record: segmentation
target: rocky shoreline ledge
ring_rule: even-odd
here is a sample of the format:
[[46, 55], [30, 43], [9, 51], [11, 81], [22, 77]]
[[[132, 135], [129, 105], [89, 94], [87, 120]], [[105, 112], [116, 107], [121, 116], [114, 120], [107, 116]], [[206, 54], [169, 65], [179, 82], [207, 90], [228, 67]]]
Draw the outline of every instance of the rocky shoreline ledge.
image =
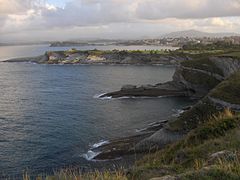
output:
[[[160, 84], [152, 85], [145, 85], [138, 87], [134, 85], [125, 85], [118, 91], [107, 93], [100, 96], [100, 98], [104, 98], [109, 97], [113, 98], [128, 97], [139, 97], [180, 96], [193, 98], [199, 100], [193, 107], [185, 108], [183, 112], [179, 117], [168, 120], [153, 131], [141, 134], [137, 136], [122, 138], [112, 141], [112, 143], [105, 145], [98, 149], [102, 152], [94, 158], [102, 160], [105, 159], [110, 159], [133, 153], [147, 153], [150, 149], [153, 151], [161, 149], [167, 145], [175, 142], [185, 137], [189, 132], [214, 114], [219, 112], [226, 108], [230, 108], [235, 111], [239, 111], [239, 106], [240, 102], [238, 98], [238, 83], [240, 75], [239, 73], [240, 65], [240, 59], [231, 57], [219, 56], [217, 57], [208, 57], [204, 59], [191, 60], [182, 62], [177, 68], [172, 81]], [[235, 88], [237, 91], [233, 92]]]
[[99, 161], [104, 160], [108, 160], [120, 158], [125, 155], [132, 155], [136, 153], [142, 153], [146, 151], [136, 150], [135, 147], [138, 143], [144, 139], [149, 137], [159, 130], [163, 128], [166, 123], [168, 122], [167, 120], [163, 120], [163, 121], [151, 123], [147, 127], [140, 130], [134, 135], [128, 137], [124, 137], [108, 141], [99, 146], [91, 148], [89, 152], [97, 155], [93, 156], [91, 160], [95, 160]]
[[167, 82], [167, 83], [152, 85], [143, 85], [138, 87], [134, 85], [124, 85], [121, 89], [121, 90], [113, 92], [103, 94], [98, 98], [112, 98], [131, 97], [168, 97], [172, 96], [185, 97], [190, 93], [187, 89], [184, 89], [180, 87], [177, 87], [174, 83], [170, 82]]
[[123, 51], [116, 50], [106, 51], [94, 50], [90, 50], [82, 51], [74, 49], [71, 49], [67, 51], [48, 51], [43, 55], [35, 57], [18, 58], [5, 60], [4, 62], [31, 62], [41, 64], [106, 64], [135, 65], [139, 64], [140, 65], [176, 65], [185, 60], [189, 58], [183, 54], [179, 54], [166, 50], [145, 50], [141, 51], [139, 50], [131, 51], [121, 50]]

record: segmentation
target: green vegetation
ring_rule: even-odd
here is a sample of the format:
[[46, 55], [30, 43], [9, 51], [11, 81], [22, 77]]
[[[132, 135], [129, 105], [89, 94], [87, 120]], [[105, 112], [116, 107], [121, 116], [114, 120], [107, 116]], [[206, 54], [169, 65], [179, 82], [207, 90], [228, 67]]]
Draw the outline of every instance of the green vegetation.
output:
[[193, 129], [194, 129], [200, 124], [202, 124], [208, 120], [211, 116], [219, 112], [218, 111], [214, 105], [206, 98], [204, 99], [196, 105], [192, 107], [189, 111], [187, 111], [180, 115], [180, 117], [174, 121], [169, 124], [170, 125], [170, 129], [174, 131], [184, 131], [188, 132]]
[[191, 83], [195, 85], [206, 87], [206, 88], [211, 89], [215, 87], [216, 85], [220, 83], [220, 81], [215, 78], [216, 77], [210, 76], [210, 75], [195, 71], [191, 70], [183, 69], [182, 71], [182, 75], [184, 78], [186, 80]]
[[[89, 173], [85, 173], [83, 174], [79, 171], [75, 169], [64, 169], [57, 172], [55, 172], [55, 174], [51, 176], [40, 176], [36, 177], [36, 180], [127, 180], [127, 178], [123, 170], [111, 171], [105, 171], [103, 172], [97, 171]], [[29, 175], [25, 173], [23, 176], [23, 180], [30, 180], [32, 179]]]
[[[215, 114], [219, 111], [215, 106], [208, 98], [204, 98], [197, 104], [188, 111], [184, 112], [177, 120], [170, 123], [170, 128], [171, 130], [180, 131], [188, 131], [195, 128], [200, 124], [205, 123], [209, 118], [211, 116]], [[240, 104], [240, 96], [239, 92], [240, 86], [240, 72], [237, 72], [231, 76], [227, 79], [223, 81], [214, 88], [209, 94], [209, 96], [215, 98], [231, 103], [236, 104]], [[192, 74], [188, 74], [189, 78], [191, 78]], [[197, 75], [195, 78], [199, 78]], [[201, 80], [204, 81], [204, 78]]]
[[236, 58], [240, 58], [240, 45], [235, 45], [230, 42], [225, 42], [221, 41], [223, 42], [214, 42], [210, 44], [201, 44], [203, 43], [195, 44], [189, 43], [186, 45], [185, 45], [180, 49], [176, 50], [176, 52], [182, 53], [194, 59], [201, 58], [207, 58], [210, 56], [224, 56]]
[[234, 74], [226, 80], [220, 83], [210, 94], [211, 97], [217, 98], [225, 101], [231, 103], [236, 104], [240, 104], [240, 92], [239, 94], [240, 86], [240, 72], [238, 72]]
[[235, 58], [240, 59], [240, 49], [239, 51], [235, 51], [223, 54], [222, 55], [222, 56]]
[[180, 64], [184, 66], [184, 67], [188, 67], [196, 69], [198, 69], [206, 71], [213, 73], [215, 73], [223, 76], [223, 74], [222, 70], [217, 67], [211, 60], [208, 59], [210, 58], [199, 58], [201, 59], [191, 60], [185, 61]]
[[[240, 130], [239, 126], [240, 122], [240, 118], [232, 113], [228, 110], [225, 110], [224, 112], [210, 118], [206, 122], [190, 132], [184, 139], [169, 146], [153, 154], [147, 155], [141, 160], [137, 162], [137, 164], [132, 174], [133, 179], [137, 179], [141, 177], [141, 179], [147, 179], [153, 177], [168, 175], [177, 176], [181, 179], [206, 179], [226, 177], [226, 179], [231, 178], [235, 179], [240, 177], [240, 165], [238, 153], [240, 149], [240, 140], [239, 136]], [[214, 162], [210, 162], [209, 157], [212, 153], [227, 150], [232, 152], [233, 160], [226, 156], [217, 158]]]
[[210, 44], [204, 44], [200, 43], [196, 44], [188, 43], [188, 44], [183, 46], [182, 49], [183, 50], [200, 50], [198, 51], [206, 50], [211, 51], [222, 50], [226, 51], [227, 50], [240, 50], [240, 45], [235, 45], [230, 42], [218, 41], [216, 42], [214, 42]]

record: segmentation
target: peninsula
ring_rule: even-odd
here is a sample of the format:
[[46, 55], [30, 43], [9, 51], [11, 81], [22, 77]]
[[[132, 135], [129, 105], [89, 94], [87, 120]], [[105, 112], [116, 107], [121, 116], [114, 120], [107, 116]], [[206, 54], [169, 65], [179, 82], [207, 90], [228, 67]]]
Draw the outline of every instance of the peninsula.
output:
[[175, 65], [187, 58], [184, 54], [173, 51], [167, 50], [140, 50], [128, 51], [124, 50], [120, 51], [118, 50], [106, 51], [96, 50], [98, 49], [92, 50], [84, 51], [73, 49], [65, 51], [48, 51], [43, 55], [36, 57], [18, 58], [6, 60], [5, 62], [30, 62], [42, 64], [127, 64], [132, 65], [136, 64], [149, 65]]

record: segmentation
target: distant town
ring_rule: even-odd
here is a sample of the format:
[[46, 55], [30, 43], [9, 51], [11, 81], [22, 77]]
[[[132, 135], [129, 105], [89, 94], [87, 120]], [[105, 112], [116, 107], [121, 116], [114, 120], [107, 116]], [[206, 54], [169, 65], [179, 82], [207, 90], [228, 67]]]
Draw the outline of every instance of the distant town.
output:
[[209, 45], [217, 43], [221, 43], [233, 45], [240, 45], [240, 35], [235, 33], [209, 33], [193, 30], [189, 30], [187, 31], [183, 31], [173, 32], [162, 36], [158, 38], [142, 38], [130, 40], [112, 39], [108, 39], [86, 40], [79, 40], [57, 41], [46, 41], [38, 42], [16, 43], [0, 43], [0, 46], [13, 45], [19, 45], [48, 44], [52, 47], [56, 47], [77, 46], [106, 46], [110, 45], [129, 46], [161, 46], [182, 47], [185, 45], [194, 45], [196, 44]]

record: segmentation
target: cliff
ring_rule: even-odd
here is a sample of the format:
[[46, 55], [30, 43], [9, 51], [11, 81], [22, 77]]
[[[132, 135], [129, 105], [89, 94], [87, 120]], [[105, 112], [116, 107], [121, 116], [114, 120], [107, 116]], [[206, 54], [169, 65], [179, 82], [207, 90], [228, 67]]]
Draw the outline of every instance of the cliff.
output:
[[[139, 143], [138, 148], [141, 148], [147, 144], [147, 149], [152, 144], [156, 143], [162, 145], [162, 140], [164, 136], [170, 136], [171, 133], [177, 133], [179, 137], [184, 137], [182, 136], [195, 128], [202, 123], [211, 116], [225, 108], [229, 108], [235, 111], [240, 110], [240, 98], [239, 94], [240, 86], [240, 71], [239, 73], [240, 65], [240, 60], [232, 58], [220, 57], [212, 57], [206, 60], [196, 60], [184, 62], [178, 67], [174, 75], [173, 82], [192, 92], [189, 96], [200, 99], [198, 103], [189, 110], [180, 115], [180, 117], [169, 122], [168, 126], [146, 139]], [[175, 138], [172, 140], [175, 141]], [[163, 143], [164, 145], [167, 143]]]
[[187, 96], [200, 99], [207, 95], [209, 91], [218, 85], [222, 81], [238, 70], [240, 67], [240, 62], [238, 58], [221, 56], [214, 56], [212, 57], [204, 57], [191, 60], [182, 61], [177, 67], [175, 72], [173, 76], [173, 80], [162, 84], [148, 85], [144, 85], [137, 87], [133, 85], [127, 86], [129, 88], [124, 87], [120, 90], [102, 95], [101, 97], [107, 97], [118, 98], [124, 96], [134, 97], [143, 96], [157, 97], [160, 96]]
[[[145, 85], [138, 87], [131, 85], [123, 86], [121, 90], [103, 95], [102, 97], [107, 96], [114, 98], [125, 96], [149, 96], [153, 97], [158, 96], [187, 96], [199, 99], [198, 103], [189, 109], [187, 109], [177, 118], [170, 119], [168, 123], [165, 124], [155, 131], [156, 132], [149, 133], [147, 137], [141, 138], [136, 141], [130, 146], [119, 149], [123, 152], [131, 153], [128, 148], [134, 149], [134, 152], [148, 152], [149, 149], [156, 150], [163, 148], [167, 145], [175, 142], [183, 138], [191, 131], [207, 121], [211, 117], [229, 107], [233, 111], [239, 111], [240, 109], [239, 93], [240, 85], [240, 72], [238, 72], [240, 65], [240, 60], [237, 58], [232, 58], [221, 56], [215, 57], [203, 58], [185, 61], [178, 66], [173, 77], [173, 81], [161, 84], [153, 85]], [[114, 147], [110, 150], [107, 148], [102, 150], [105, 152], [105, 158], [115, 152]], [[101, 157], [101, 155], [97, 157], [96, 158]]]
[[[215, 79], [218, 79], [216, 75], [220, 75], [224, 79], [211, 89], [213, 83], [207, 83], [202, 86], [201, 81], [195, 80], [198, 76], [191, 77], [191, 81], [187, 81], [182, 85], [192, 88], [196, 91], [197, 86], [204, 87], [205, 91], [201, 91], [202, 97], [199, 102], [188, 110], [181, 114], [178, 118], [170, 120], [163, 128], [138, 143], [135, 147], [136, 151], [141, 150], [147, 150], [151, 149], [152, 152], [157, 151], [146, 156], [137, 162], [135, 167], [131, 170], [129, 176], [133, 179], [150, 179], [155, 177], [155, 179], [213, 179], [239, 179], [240, 175], [240, 155], [239, 157], [240, 149], [239, 143], [240, 121], [239, 115], [240, 107], [240, 96], [239, 92], [240, 88], [240, 62], [238, 58], [234, 57], [226, 57], [222, 56], [209, 58], [209, 63], [214, 64], [211, 68], [216, 70], [209, 70], [209, 68], [206, 63], [192, 62], [188, 63], [184, 62], [178, 73], [182, 76], [181, 72], [186, 67], [190, 67], [199, 70], [204, 70], [204, 75], [212, 73], [211, 78], [215, 76]], [[188, 72], [192, 75], [195, 70]], [[210, 90], [207, 92], [208, 87]], [[183, 78], [185, 82], [185, 76]]]

